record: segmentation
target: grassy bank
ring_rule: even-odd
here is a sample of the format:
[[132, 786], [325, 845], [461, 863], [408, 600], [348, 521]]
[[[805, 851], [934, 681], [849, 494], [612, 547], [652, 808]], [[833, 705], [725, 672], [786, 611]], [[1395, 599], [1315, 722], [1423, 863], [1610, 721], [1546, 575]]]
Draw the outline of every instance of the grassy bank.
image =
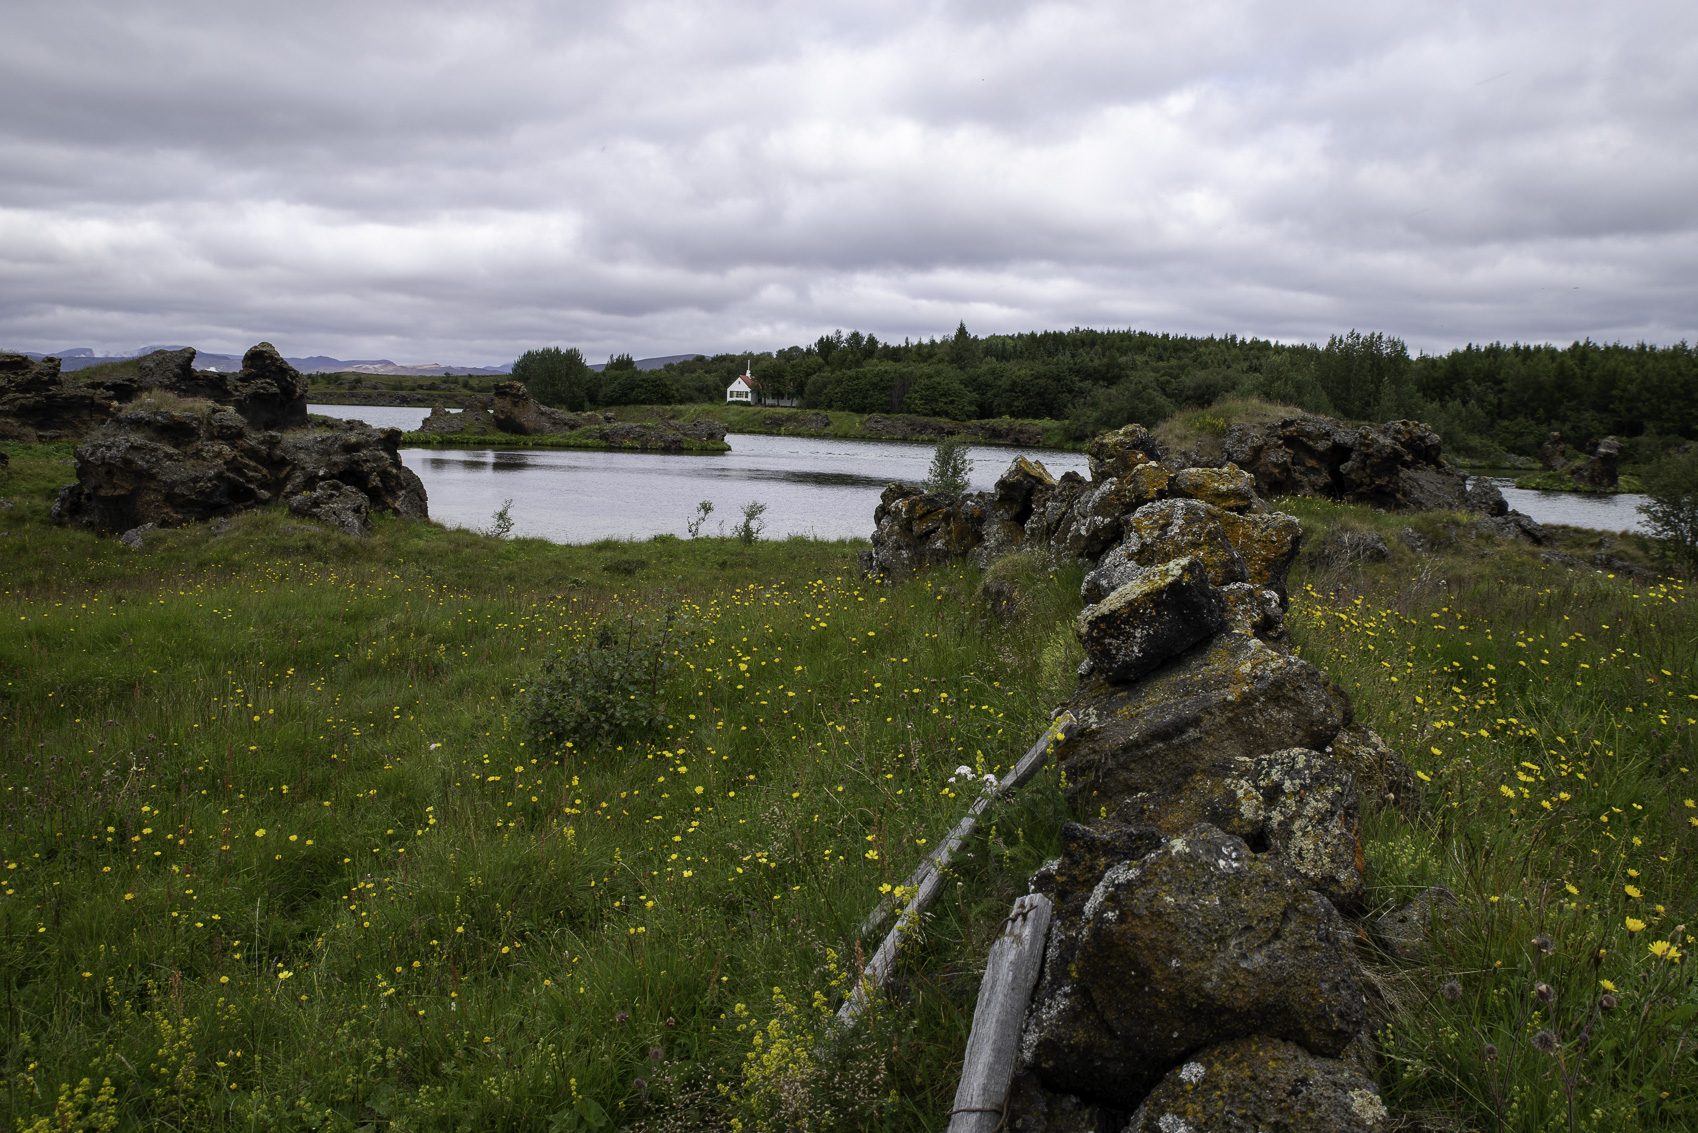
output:
[[[634, 447], [612, 444], [599, 437], [590, 435], [591, 429], [564, 434], [518, 435], [501, 433], [451, 434], [416, 431], [404, 433], [400, 443], [405, 447], [450, 448], [482, 448], [571, 449], [619, 451]], [[685, 438], [678, 449], [670, 450], [691, 453], [718, 453], [730, 451], [732, 446], [723, 441]]]
[[[1466, 536], [1432, 559], [1409, 554], [1395, 536], [1407, 524], [1440, 546], [1467, 527], [1460, 516], [1398, 517], [1304, 501], [1282, 502], [1303, 520], [1310, 549], [1289, 620], [1299, 648], [1349, 689], [1362, 717], [1408, 758], [1424, 782], [1423, 814], [1413, 821], [1385, 812], [1364, 824], [1372, 902], [1380, 911], [1398, 906], [1431, 884], [1445, 884], [1463, 900], [1467, 921], [1437, 936], [1425, 963], [1376, 962], [1387, 1099], [1393, 1108], [1423, 1114], [1434, 1129], [1692, 1129], [1698, 1122], [1698, 1061], [1694, 1054], [1698, 993], [1687, 957], [1698, 921], [1690, 864], [1697, 845], [1698, 624], [1689, 588], [1674, 582], [1652, 585], [1545, 561], [1532, 549]], [[1353, 562], [1330, 533], [1378, 531], [1393, 551], [1386, 562]], [[1576, 553], [1595, 534], [1551, 528]], [[1630, 553], [1650, 550], [1643, 540], [1628, 540]]]
[[[711, 419], [725, 424], [730, 432], [739, 433], [828, 437], [849, 440], [902, 440], [935, 443], [937, 434], [928, 430], [940, 428], [960, 428], [985, 434], [975, 437], [975, 443], [1020, 445], [1082, 452], [1083, 445], [1064, 434], [1064, 422], [1045, 419], [1000, 419], [992, 421], [956, 422], [904, 415], [711, 404], [672, 406], [622, 406], [609, 408], [620, 421], [647, 422], [661, 414], [680, 423]], [[1029, 442], [1008, 440], [1007, 433], [1018, 430], [1035, 439]], [[885, 421], [884, 427], [868, 426], [869, 417]]]
[[[859, 920], [961, 814], [973, 795], [955, 767], [994, 771], [1013, 761], [1070, 687], [1079, 574], [1016, 558], [999, 566], [1022, 595], [1006, 623], [977, 605], [978, 572], [944, 569], [899, 587], [866, 587], [852, 569], [859, 542], [682, 540], [561, 546], [388, 521], [359, 541], [271, 510], [149, 537], [140, 552], [47, 522], [53, 493], [70, 475], [66, 446], [8, 446], [0, 532], [0, 791], [7, 809], [0, 851], [0, 962], [7, 1026], [0, 1048], [8, 1111], [26, 1128], [527, 1129], [772, 1127], [942, 1129], [950, 1106], [985, 949], [1028, 873], [1053, 852], [1064, 813], [1051, 771], [991, 813], [871, 1027], [840, 1046], [817, 1047], [815, 1024], [857, 969]], [[1440, 882], [1461, 894], [1471, 916], [1416, 966], [1373, 954], [1388, 1101], [1437, 1129], [1564, 1129], [1572, 1093], [1578, 1129], [1684, 1129], [1698, 1121], [1687, 932], [1698, 916], [1684, 864], [1698, 846], [1693, 759], [1698, 629], [1685, 591], [1545, 563], [1533, 549], [1473, 538], [1461, 516], [1402, 517], [1289, 500], [1310, 534], [1289, 614], [1295, 640], [1426, 778], [1423, 814], [1372, 816], [1364, 827], [1376, 911]], [[607, 619], [677, 610], [664, 722], [647, 737], [540, 749], [523, 728], [523, 706], [547, 656], [579, 646]], [[1336, 532], [1383, 534], [1391, 557], [1365, 563]], [[1443, 550], [1417, 559], [1396, 538], [1407, 524]], [[1544, 1028], [1558, 1032], [1560, 1058], [1531, 1045]], [[1553, 528], [1575, 554], [1589, 535]]]
[[[972, 797], [953, 769], [1006, 767], [1048, 719], [1041, 658], [1079, 580], [1031, 589], [1027, 616], [1006, 628], [983, 621], [969, 573], [945, 571], [898, 589], [867, 589], [852, 574], [854, 543], [682, 541], [564, 547], [388, 521], [361, 542], [267, 511], [157, 536], [138, 552], [45, 521], [64, 451], [16, 446], [4, 481], [0, 662], [5, 821], [0, 929], [8, 1030], [0, 1051], [8, 1111], [23, 1119], [184, 1128], [569, 1128], [638, 1122], [694, 1128], [779, 1105], [778, 1082], [744, 1074], [745, 1057], [782, 1032], [802, 1032], [856, 966], [858, 921], [955, 821]], [[833, 1083], [803, 1100], [899, 1128], [932, 1128], [947, 1108], [977, 980], [972, 968], [1029, 871], [1051, 851], [1060, 803], [1042, 785], [1000, 808], [905, 970], [896, 1003], [835, 1065]], [[523, 732], [519, 708], [546, 655], [581, 642], [601, 618], [666, 606], [680, 611], [665, 725], [645, 740], [541, 750]]]

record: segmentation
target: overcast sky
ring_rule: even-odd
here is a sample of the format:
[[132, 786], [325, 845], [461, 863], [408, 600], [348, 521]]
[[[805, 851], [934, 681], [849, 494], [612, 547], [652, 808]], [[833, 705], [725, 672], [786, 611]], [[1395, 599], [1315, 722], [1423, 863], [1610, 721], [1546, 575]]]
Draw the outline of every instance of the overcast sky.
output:
[[1316, 340], [1352, 328], [1387, 330], [1430, 352], [1470, 341], [1698, 339], [1698, 3], [1670, 2], [1334, 3], [878, 3], [318, 3], [53, 1], [0, 7], [6, 73], [0, 104], [0, 347], [118, 351], [177, 341], [228, 353], [268, 338], [289, 354], [493, 365], [544, 343], [581, 347], [589, 358], [786, 346], [843, 327], [895, 337], [1091, 326]]

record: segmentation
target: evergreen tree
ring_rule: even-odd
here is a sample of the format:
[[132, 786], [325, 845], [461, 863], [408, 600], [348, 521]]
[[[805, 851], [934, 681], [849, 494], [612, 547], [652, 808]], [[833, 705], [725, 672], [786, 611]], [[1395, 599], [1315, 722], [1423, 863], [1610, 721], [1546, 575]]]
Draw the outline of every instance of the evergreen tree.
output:
[[577, 348], [546, 347], [527, 351], [512, 365], [511, 378], [524, 384], [531, 397], [545, 405], [577, 411], [587, 408], [591, 372]]

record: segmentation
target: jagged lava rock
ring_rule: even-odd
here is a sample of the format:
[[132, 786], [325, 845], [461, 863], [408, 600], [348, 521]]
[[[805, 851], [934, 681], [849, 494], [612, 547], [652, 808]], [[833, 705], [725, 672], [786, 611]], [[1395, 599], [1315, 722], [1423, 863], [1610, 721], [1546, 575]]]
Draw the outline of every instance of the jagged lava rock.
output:
[[1389, 1116], [1373, 1081], [1342, 1061], [1317, 1057], [1293, 1042], [1253, 1035], [1200, 1051], [1164, 1078], [1148, 1096], [1125, 1128], [1125, 1133], [1379, 1133], [1389, 1127]]
[[1089, 470], [1093, 481], [1127, 477], [1136, 467], [1152, 462], [1159, 463], [1163, 457], [1157, 439], [1142, 426], [1134, 423], [1117, 430], [1100, 434], [1090, 441], [1087, 448]]
[[1287, 637], [1280, 594], [1272, 589], [1260, 588], [1248, 583], [1234, 583], [1220, 589], [1227, 611], [1227, 624], [1237, 631], [1254, 636], [1270, 644], [1283, 644]]
[[966, 555], [978, 544], [983, 525], [980, 500], [969, 497], [964, 515], [964, 500], [948, 494], [926, 492], [911, 486], [893, 483], [887, 486], [875, 511], [871, 550], [862, 565], [890, 579], [901, 579], [924, 567], [944, 564]]
[[61, 373], [60, 359], [49, 357], [37, 362], [22, 354], [0, 353], [0, 439], [36, 442], [80, 436], [110, 416], [114, 401], [134, 396], [135, 380], [127, 377], [116, 382], [77, 381]]
[[322, 482], [335, 480], [364, 494], [372, 507], [412, 519], [428, 518], [427, 496], [417, 476], [402, 465], [398, 451], [399, 432], [348, 422], [337, 428], [301, 429], [286, 433], [253, 429], [233, 410], [215, 406], [200, 410], [143, 410], [117, 414], [75, 450], [78, 482], [63, 488], [52, 512], [56, 521], [80, 523], [104, 532], [120, 532], [152, 522], [163, 528], [219, 516], [314, 490]]
[[1331, 418], [1306, 414], [1260, 426], [1234, 425], [1222, 440], [1224, 457], [1252, 475], [1261, 496], [1298, 495], [1320, 496], [1395, 510], [1461, 509], [1466, 506], [1465, 476], [1442, 459], [1442, 441], [1436, 433], [1418, 422], [1398, 421], [1352, 429]]
[[1107, 870], [1120, 863], [1139, 860], [1166, 844], [1167, 836], [1153, 826], [1128, 823], [1111, 818], [1089, 825], [1073, 822], [1064, 823], [1061, 835], [1061, 855], [1043, 865], [1030, 879], [1031, 890], [1048, 896], [1052, 902], [1054, 919], [1070, 923], [1078, 920], [1088, 899]]
[[1254, 477], [1230, 463], [1220, 468], [1184, 468], [1172, 474], [1167, 490], [1174, 496], [1199, 500], [1226, 511], [1242, 512], [1267, 511], [1269, 506], [1256, 493]]
[[1144, 792], [1172, 790], [1202, 769], [1241, 756], [1253, 756], [1289, 748], [1321, 750], [1353, 719], [1350, 702], [1324, 673], [1302, 660], [1229, 628], [1130, 686], [1116, 685], [1094, 679], [1085, 682], [1069, 706], [1079, 724], [1073, 736], [1057, 749], [1055, 759], [1066, 775], [1066, 795], [1075, 815], [1096, 816], [1103, 807]]
[[364, 537], [369, 533], [370, 525], [369, 519], [370, 501], [363, 493], [336, 480], [328, 480], [318, 483], [312, 491], [299, 494], [290, 498], [287, 505], [290, 514], [305, 518], [319, 519], [354, 537]]
[[1398, 959], [1414, 962], [1424, 961], [1432, 935], [1464, 922], [1466, 915], [1456, 895], [1445, 886], [1431, 886], [1399, 908], [1384, 913], [1372, 923], [1372, 935], [1379, 945]]
[[564, 434], [580, 428], [589, 423], [587, 419], [543, 405], [533, 399], [522, 381], [505, 381], [493, 386], [490, 408], [495, 424], [501, 432], [518, 435]]
[[1326, 750], [1351, 771], [1364, 806], [1372, 813], [1390, 806], [1410, 815], [1419, 809], [1418, 783], [1412, 768], [1378, 734], [1364, 724], [1355, 723], [1339, 731]]
[[1596, 490], [1616, 490], [1619, 480], [1618, 466], [1621, 446], [1616, 437], [1608, 436], [1598, 442], [1591, 457], [1584, 464], [1579, 464], [1571, 471], [1571, 478], [1579, 486]]
[[1346, 924], [1329, 902], [1306, 886], [1277, 856], [1252, 854], [1243, 840], [1202, 824], [1136, 862], [1113, 865], [1098, 883], [1076, 924], [1053, 923], [1043, 972], [1022, 1037], [1022, 1061], [1047, 1087], [1116, 1108], [1130, 1109], [1185, 1055], [1234, 1038], [1260, 1034], [1297, 1041], [1313, 1052], [1333, 1056], [1345, 1050], [1366, 1023], [1366, 1003]]
[[1210, 584], [1201, 561], [1193, 555], [1146, 568], [1097, 604], [1087, 607], [1076, 618], [1076, 632], [1094, 673], [1105, 681], [1119, 682], [1132, 681], [1216, 632], [1226, 622], [1226, 603], [1220, 591]]
[[1352, 775], [1340, 761], [1326, 754], [1300, 747], [1251, 757], [1238, 757], [1198, 773], [1173, 790], [1147, 793], [1120, 802], [1112, 817], [1122, 823], [1152, 827], [1170, 836], [1204, 823], [1243, 839], [1256, 851], [1275, 850], [1309, 885], [1345, 912], [1359, 910], [1365, 897], [1367, 866], [1360, 839], [1360, 802]]

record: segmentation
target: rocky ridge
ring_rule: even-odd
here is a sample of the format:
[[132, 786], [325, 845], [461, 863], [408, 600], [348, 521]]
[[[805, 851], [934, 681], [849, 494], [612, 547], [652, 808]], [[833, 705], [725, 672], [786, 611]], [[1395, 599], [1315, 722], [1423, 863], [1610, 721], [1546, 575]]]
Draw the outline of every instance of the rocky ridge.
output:
[[561, 436], [572, 434], [578, 439], [612, 448], [645, 451], [680, 451], [695, 444], [723, 445], [727, 429], [721, 422], [705, 420], [684, 424], [663, 419], [655, 424], [618, 423], [612, 413], [571, 413], [544, 406], [532, 399], [523, 383], [512, 381], [495, 385], [492, 395], [469, 398], [462, 413], [452, 413], [437, 405], [418, 431], [444, 437], [470, 438], [489, 435], [520, 436]]
[[1390, 1125], [1376, 1090], [1363, 975], [1355, 951], [1367, 869], [1358, 834], [1362, 809], [1414, 804], [1413, 775], [1383, 740], [1357, 723], [1344, 690], [1284, 646], [1285, 585], [1303, 533], [1294, 518], [1272, 511], [1241, 468], [1171, 468], [1144, 429], [1132, 425], [1091, 442], [1091, 477], [1050, 477], [1040, 464], [1018, 458], [990, 492], [958, 499], [892, 486], [882, 498], [868, 570], [886, 578], [966, 555], [984, 562], [1020, 549], [1089, 563], [1076, 630], [1086, 656], [1069, 709], [1076, 725], [1055, 752], [1073, 821], [1063, 829], [1063, 854], [1031, 878], [1054, 907], [1042, 972], [1026, 1019], [1006, 1127], [1028, 1133], [1091, 1129], [1296, 1129], [1361, 1133]]
[[429, 518], [424, 485], [399, 460], [399, 430], [377, 430], [356, 422], [310, 425], [306, 405], [307, 381], [267, 342], [247, 351], [240, 372], [196, 371], [193, 348], [156, 352], [138, 360], [133, 372], [82, 377], [61, 373], [56, 358], [35, 362], [18, 355], [0, 355], [0, 435], [26, 441], [74, 439], [77, 482], [63, 487], [52, 511], [56, 521], [84, 525], [104, 533], [127, 533], [126, 544], [138, 548], [146, 531], [224, 516], [267, 503], [286, 502], [292, 514], [321, 519], [349, 534], [365, 534], [371, 511], [387, 511], [408, 519]]

